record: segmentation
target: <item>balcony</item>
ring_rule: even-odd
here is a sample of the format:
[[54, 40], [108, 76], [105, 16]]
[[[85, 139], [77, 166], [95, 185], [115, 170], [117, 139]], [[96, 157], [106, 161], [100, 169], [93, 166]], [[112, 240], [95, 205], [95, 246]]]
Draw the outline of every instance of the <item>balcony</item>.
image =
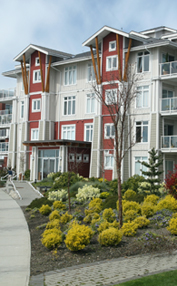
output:
[[12, 121], [12, 114], [7, 114], [1, 115], [0, 113], [0, 125], [4, 125], [2, 126], [9, 125]]
[[161, 143], [162, 153], [163, 151], [166, 152], [177, 152], [177, 135], [172, 135], [174, 136], [162, 136], [161, 139]]
[[9, 130], [5, 129], [0, 129], [0, 138], [1, 140], [9, 137]]
[[7, 153], [8, 151], [8, 144], [10, 143], [6, 142], [2, 142], [4, 143], [0, 143], [0, 153]]
[[0, 90], [0, 101], [7, 101], [12, 99], [15, 95], [15, 89], [10, 89], [6, 90], [2, 89], [4, 90]]
[[165, 114], [165, 113], [169, 115], [170, 114], [177, 114], [177, 97], [174, 97], [170, 98], [162, 98], [161, 101], [161, 113]]

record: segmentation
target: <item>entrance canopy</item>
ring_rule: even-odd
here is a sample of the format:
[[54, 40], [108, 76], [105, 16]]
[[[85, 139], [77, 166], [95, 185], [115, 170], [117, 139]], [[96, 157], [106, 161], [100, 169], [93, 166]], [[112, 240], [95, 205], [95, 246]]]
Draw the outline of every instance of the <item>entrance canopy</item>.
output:
[[72, 140], [60, 139], [62, 140], [41, 140], [25, 141], [24, 140], [23, 145], [27, 146], [36, 147], [50, 147], [65, 146], [80, 147], [91, 148], [91, 142], [80, 141]]

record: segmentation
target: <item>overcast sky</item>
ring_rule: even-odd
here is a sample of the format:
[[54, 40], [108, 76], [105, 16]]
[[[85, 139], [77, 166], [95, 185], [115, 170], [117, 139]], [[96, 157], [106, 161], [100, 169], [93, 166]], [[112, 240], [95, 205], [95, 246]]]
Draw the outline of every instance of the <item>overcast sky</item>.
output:
[[12, 59], [31, 43], [34, 44], [74, 54], [89, 50], [81, 44], [98, 30], [105, 25], [128, 32], [132, 30], [139, 31], [160, 26], [165, 26], [177, 29], [177, 0], [173, 0], [169, 1], [165, 0], [27, 0], [0, 0], [0, 17], [1, 21], [0, 36], [1, 40], [0, 51], [0, 89], [12, 87], [16, 87], [16, 80], [2, 76], [2, 72], [14, 69], [16, 63]]

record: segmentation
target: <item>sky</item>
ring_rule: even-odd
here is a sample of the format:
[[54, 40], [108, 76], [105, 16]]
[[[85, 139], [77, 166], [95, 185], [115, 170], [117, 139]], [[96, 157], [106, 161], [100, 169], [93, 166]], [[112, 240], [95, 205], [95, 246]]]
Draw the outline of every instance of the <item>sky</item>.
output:
[[82, 47], [82, 43], [105, 25], [128, 32], [132, 30], [136, 31], [140, 31], [160, 26], [165, 26], [177, 29], [176, 10], [177, 12], [177, 0], [172, 0], [169, 2], [165, 0], [74, 0], [0, 0], [0, 20], [1, 18], [0, 33], [1, 42], [0, 49], [0, 89], [14, 88], [17, 84], [15, 79], [2, 76], [2, 72], [13, 70], [16, 64], [13, 60], [18, 54], [30, 44], [34, 44], [74, 54], [87, 51], [89, 48]]

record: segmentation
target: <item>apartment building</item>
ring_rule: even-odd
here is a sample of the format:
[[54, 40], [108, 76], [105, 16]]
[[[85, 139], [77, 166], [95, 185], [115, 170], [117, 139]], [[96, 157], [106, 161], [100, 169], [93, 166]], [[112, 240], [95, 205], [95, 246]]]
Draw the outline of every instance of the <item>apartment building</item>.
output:
[[3, 95], [0, 99], [0, 108], [2, 113], [8, 111], [10, 121], [7, 128], [0, 123], [0, 131], [6, 129], [8, 134], [7, 138], [1, 138], [2, 144], [7, 144], [6, 151], [0, 150], [0, 159], [4, 160], [3, 164], [15, 168], [18, 175], [30, 167], [32, 180], [45, 178], [49, 172], [72, 170], [82, 175], [99, 177], [103, 175], [110, 180], [116, 178], [115, 153], [113, 140], [115, 132], [110, 116], [106, 108], [98, 101], [93, 91], [93, 84], [97, 84], [103, 92], [103, 97], [109, 99], [109, 95], [113, 94], [115, 89], [110, 83], [114, 77], [117, 90], [121, 86], [121, 82], [126, 81], [126, 72], [130, 64], [138, 77], [137, 88], [138, 92], [136, 99], [133, 103], [128, 114], [129, 122], [133, 123], [133, 128], [130, 136], [136, 143], [125, 155], [122, 166], [122, 181], [135, 174], [141, 175], [141, 161], [148, 161], [148, 151], [154, 146], [163, 157], [164, 171], [163, 177], [177, 162], [177, 126], [176, 122], [177, 112], [177, 30], [165, 27], [160, 27], [140, 32], [131, 31], [130, 33], [104, 26], [82, 44], [90, 48], [90, 52], [74, 55], [35, 45], [30, 45], [17, 55], [14, 59], [17, 63], [16, 69], [2, 73], [4, 76], [15, 77], [17, 81], [16, 90], [7, 101]]

